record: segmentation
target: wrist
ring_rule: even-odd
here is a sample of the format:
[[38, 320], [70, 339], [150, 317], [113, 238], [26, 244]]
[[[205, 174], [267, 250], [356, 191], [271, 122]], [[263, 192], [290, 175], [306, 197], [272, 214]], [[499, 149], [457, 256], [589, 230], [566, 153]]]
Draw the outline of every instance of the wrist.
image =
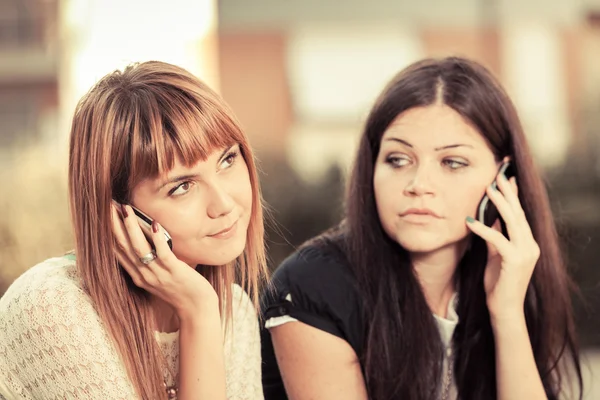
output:
[[527, 327], [524, 312], [520, 312], [508, 313], [504, 313], [500, 315], [494, 315], [490, 314], [490, 319], [491, 325], [493, 330], [496, 335], [505, 333], [509, 335], [524, 331], [527, 332]]
[[220, 319], [220, 305], [218, 296], [215, 292], [203, 296], [197, 299], [188, 306], [182, 306], [175, 309], [178, 318], [181, 324], [190, 324], [194, 325], [203, 323], [202, 321], [216, 318]]

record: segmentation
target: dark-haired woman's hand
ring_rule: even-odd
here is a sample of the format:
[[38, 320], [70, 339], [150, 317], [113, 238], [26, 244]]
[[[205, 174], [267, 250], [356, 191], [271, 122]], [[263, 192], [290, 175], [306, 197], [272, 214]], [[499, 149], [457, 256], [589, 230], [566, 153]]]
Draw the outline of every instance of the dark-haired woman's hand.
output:
[[471, 218], [467, 218], [467, 226], [476, 234], [485, 240], [488, 246], [488, 259], [484, 277], [484, 283], [487, 299], [487, 304], [493, 324], [502, 321], [524, 321], [524, 303], [526, 292], [534, 270], [540, 255], [540, 248], [535, 240], [518, 197], [518, 190], [515, 178], [508, 181], [503, 175], [499, 175], [497, 179], [498, 191], [489, 186], [486, 191], [490, 199], [496, 206], [506, 226], [508, 238], [503, 235], [498, 220], [492, 229]]
[[180, 318], [193, 318], [202, 315], [201, 308], [218, 306], [218, 297], [212, 285], [200, 274], [187, 264], [177, 258], [168, 246], [160, 225], [155, 222], [152, 227], [151, 239], [155, 248], [155, 259], [146, 263], [142, 262], [141, 258], [147, 255], [153, 254], [151, 246], [138, 223], [131, 207], [127, 205], [120, 207], [113, 203], [112, 212], [113, 232], [117, 241], [116, 251], [119, 262], [131, 277], [135, 285], [153, 294], [172, 306]]

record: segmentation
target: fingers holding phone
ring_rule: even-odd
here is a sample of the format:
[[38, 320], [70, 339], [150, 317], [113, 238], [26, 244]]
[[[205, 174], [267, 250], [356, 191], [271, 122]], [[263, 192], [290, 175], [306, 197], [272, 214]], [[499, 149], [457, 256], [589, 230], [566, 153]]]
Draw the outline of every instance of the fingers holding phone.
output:
[[119, 264], [125, 269], [132, 279], [135, 285], [139, 287], [143, 286], [141, 274], [136, 265], [136, 259], [132, 257], [132, 252], [127, 250], [132, 247], [124, 224], [122, 208], [114, 201], [111, 207], [111, 214], [112, 230], [116, 240], [116, 248], [115, 250]]
[[484, 279], [484, 286], [487, 297], [487, 305], [493, 320], [508, 320], [521, 314], [526, 293], [532, 274], [540, 255], [540, 249], [534, 237], [518, 197], [518, 190], [515, 176], [507, 179], [505, 174], [499, 173], [496, 182], [497, 186], [487, 188], [486, 194], [499, 213], [498, 221], [505, 223], [505, 228], [502, 233], [495, 229], [487, 226], [480, 222], [467, 217], [467, 225], [471, 231], [486, 241], [488, 246], [488, 259]]
[[216, 295], [214, 289], [206, 279], [193, 268], [177, 258], [171, 250], [169, 243], [170, 236], [166, 232], [157, 222], [151, 222], [149, 231], [145, 233], [143, 226], [138, 220], [132, 207], [128, 205], [120, 206], [113, 203], [113, 229], [117, 242], [117, 257], [121, 265], [131, 277], [135, 285], [159, 297], [181, 312], [195, 314], [193, 310], [201, 305], [202, 299], [207, 295], [211, 297]]
[[[133, 206], [130, 206], [137, 218], [140, 226], [146, 237], [146, 238], [150, 239], [151, 234], [153, 227], [154, 220], [140, 210]], [[168, 232], [162, 228], [162, 233], [163, 231], [164, 238], [168, 245], [171, 250], [172, 248], [172, 239]]]
[[149, 254], [153, 254], [154, 258], [156, 257], [154, 250], [154, 243], [152, 240], [151, 233], [145, 234], [142, 229], [136, 218], [130, 218], [130, 214], [132, 214], [133, 210], [130, 206], [122, 205], [121, 207], [124, 224], [129, 238], [129, 241], [137, 258], [141, 260], [141, 262], [147, 265], [150, 263], [149, 258]]
[[[505, 224], [501, 217], [495, 204], [490, 199], [489, 195], [486, 191], [479, 205], [477, 212], [477, 220], [490, 228], [495, 224], [496, 220], [500, 219], [503, 230], [505, 230]], [[492, 190], [498, 190], [498, 178], [509, 180], [515, 176], [515, 171], [511, 161], [507, 159], [502, 164], [499, 169], [496, 179], [492, 182], [491, 187]]]
[[135, 218], [129, 218], [130, 212], [126, 206], [113, 204], [113, 229], [117, 242], [118, 247], [117, 256], [120, 264], [128, 273], [131, 277], [135, 285], [153, 293], [152, 287], [154, 279], [152, 275], [155, 275], [152, 263], [156, 262], [157, 254], [154, 248], [155, 246], [150, 233], [144, 234], [141, 227], [137, 223]]

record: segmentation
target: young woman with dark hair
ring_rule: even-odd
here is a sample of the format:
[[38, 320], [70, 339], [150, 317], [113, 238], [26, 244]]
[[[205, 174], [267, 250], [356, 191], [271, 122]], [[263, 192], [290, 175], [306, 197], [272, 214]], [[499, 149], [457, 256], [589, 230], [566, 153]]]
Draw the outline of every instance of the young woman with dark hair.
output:
[[[263, 383], [266, 399], [459, 399], [468, 400], [556, 399], [568, 393], [581, 399], [581, 374], [570, 299], [570, 286], [544, 184], [537, 170], [513, 104], [495, 78], [480, 64], [461, 58], [419, 61], [399, 73], [384, 90], [368, 116], [349, 183], [345, 219], [339, 226], [304, 245], [278, 268], [274, 276], [275, 290], [264, 297], [265, 328], [263, 332]], [[487, 226], [477, 220], [477, 210], [485, 195], [496, 206], [500, 217]], [[514, 177], [507, 179], [499, 171], [509, 161]]]

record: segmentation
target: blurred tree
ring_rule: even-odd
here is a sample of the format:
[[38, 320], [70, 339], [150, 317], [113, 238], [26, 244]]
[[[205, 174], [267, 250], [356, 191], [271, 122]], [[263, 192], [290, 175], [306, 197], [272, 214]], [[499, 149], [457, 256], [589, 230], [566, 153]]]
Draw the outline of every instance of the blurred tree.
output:
[[332, 166], [322, 181], [313, 183], [308, 183], [302, 180], [285, 160], [270, 158], [260, 161], [262, 191], [271, 218], [267, 218], [266, 228], [269, 265], [271, 269], [276, 268], [283, 259], [293, 252], [295, 248], [307, 240], [339, 222], [341, 215], [344, 185], [342, 172], [337, 166]]

